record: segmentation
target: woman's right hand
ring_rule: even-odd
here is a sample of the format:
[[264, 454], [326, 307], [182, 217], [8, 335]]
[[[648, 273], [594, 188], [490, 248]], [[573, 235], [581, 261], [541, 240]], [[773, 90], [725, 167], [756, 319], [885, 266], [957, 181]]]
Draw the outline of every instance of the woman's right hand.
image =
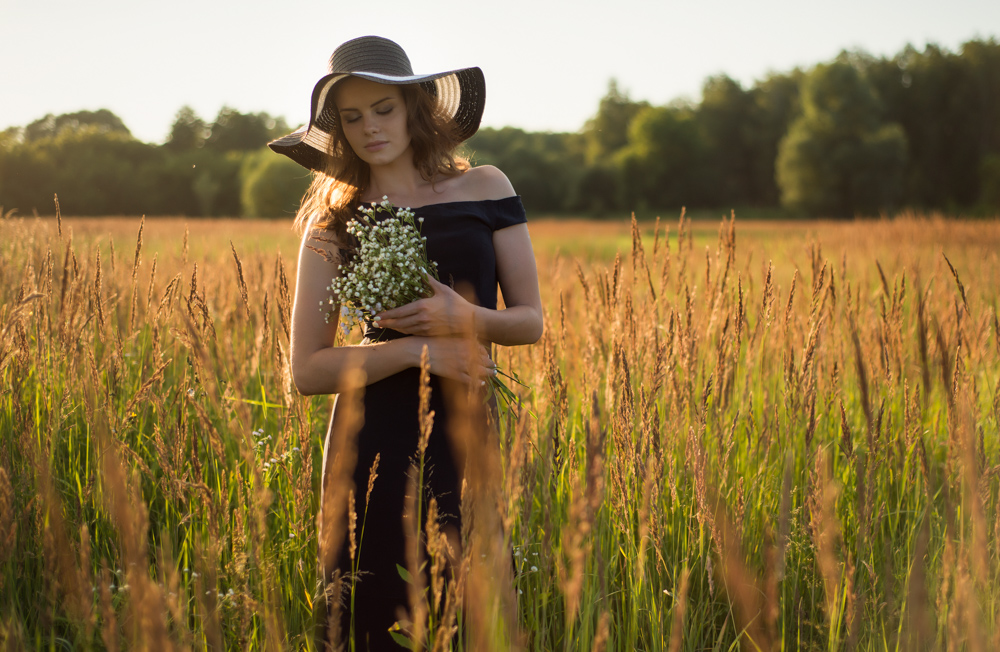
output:
[[418, 368], [422, 349], [427, 346], [431, 374], [453, 379], [468, 384], [496, 374], [496, 367], [484, 346], [478, 342], [456, 337], [424, 337], [414, 336], [409, 338], [414, 344]]

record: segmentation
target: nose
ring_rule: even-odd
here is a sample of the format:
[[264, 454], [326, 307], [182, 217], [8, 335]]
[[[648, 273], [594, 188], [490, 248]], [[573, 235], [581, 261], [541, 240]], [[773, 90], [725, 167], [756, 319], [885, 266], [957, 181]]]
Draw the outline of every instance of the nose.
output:
[[371, 135], [378, 132], [378, 127], [376, 118], [374, 114], [369, 114], [363, 117], [364, 122], [363, 127], [366, 135]]

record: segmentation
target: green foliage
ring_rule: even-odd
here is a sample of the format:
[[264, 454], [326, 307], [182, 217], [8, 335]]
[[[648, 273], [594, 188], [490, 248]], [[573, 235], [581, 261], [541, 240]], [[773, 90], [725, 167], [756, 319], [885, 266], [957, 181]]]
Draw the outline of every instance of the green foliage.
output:
[[508, 127], [501, 129], [483, 128], [467, 142], [464, 149], [475, 165], [491, 164], [504, 171], [526, 204], [536, 211], [565, 211], [570, 209], [576, 195], [579, 170], [582, 166], [582, 145], [579, 135], [562, 133], [533, 133], [515, 128]]
[[241, 198], [243, 215], [257, 217], [293, 217], [297, 211], [300, 202], [311, 181], [311, 174], [293, 161], [283, 156], [275, 156], [273, 152], [266, 148], [246, 155], [241, 168]]
[[111, 130], [93, 124], [72, 128], [55, 129], [52, 135], [24, 141], [4, 150], [0, 156], [0, 196], [4, 205], [17, 206], [28, 213], [33, 209], [49, 212], [53, 211], [53, 195], [59, 194], [63, 212], [69, 214], [133, 215], [143, 213], [155, 186], [160, 155], [156, 147], [137, 141], [126, 132]]
[[707, 79], [702, 90], [702, 101], [697, 112], [697, 118], [702, 128], [706, 161], [709, 168], [706, 173], [716, 180], [713, 190], [714, 198], [719, 205], [731, 205], [754, 195], [753, 152], [756, 123], [754, 93], [745, 91], [739, 83], [724, 75]]
[[280, 125], [280, 132], [288, 131], [284, 120], [276, 120], [266, 113], [242, 113], [225, 105], [219, 112], [204, 142], [206, 148], [221, 152], [258, 150], [273, 138], [275, 128]]
[[[531, 213], [607, 216], [634, 210], [674, 212], [682, 206], [704, 212], [734, 208], [745, 216], [777, 211], [778, 205], [812, 214], [841, 215], [870, 214], [907, 207], [950, 211], [989, 211], [995, 196], [992, 158], [1000, 153], [1000, 42], [991, 39], [966, 42], [956, 54], [930, 44], [921, 52], [909, 45], [892, 58], [877, 58], [861, 52], [842, 52], [836, 59], [805, 72], [772, 73], [748, 87], [722, 74], [704, 82], [700, 104], [676, 102], [661, 107], [633, 99], [612, 79], [594, 114], [578, 133], [531, 133], [518, 128], [482, 129], [464, 146], [476, 164], [495, 164], [507, 174]], [[201, 118], [190, 106], [178, 110], [164, 146], [146, 145], [142, 156], [122, 143], [132, 138], [122, 121], [107, 109], [46, 116], [23, 127], [10, 127], [0, 133], [0, 204], [51, 214], [53, 193], [73, 199], [65, 211], [84, 216], [124, 210], [151, 215], [234, 216], [250, 210], [259, 196], [265, 213], [288, 214], [295, 201], [283, 198], [301, 185], [264, 189], [272, 173], [282, 183], [285, 160], [255, 171], [266, 156], [258, 154], [243, 173], [243, 157], [291, 130], [282, 118], [223, 107], [212, 122]], [[95, 147], [93, 157], [81, 153], [71, 133]], [[256, 188], [243, 187], [249, 178], [256, 179]], [[99, 198], [100, 191], [121, 196]]]
[[616, 161], [621, 168], [623, 196], [620, 203], [632, 204], [631, 208], [668, 209], [676, 214], [687, 203], [704, 204], [713, 188], [705, 187], [705, 144], [694, 110], [687, 108], [663, 107], [647, 107], [636, 116], [629, 129], [628, 146], [619, 153]]
[[583, 134], [586, 146], [586, 160], [588, 164], [599, 164], [609, 159], [627, 144], [630, 126], [635, 117], [645, 108], [650, 105], [646, 102], [633, 102], [627, 94], [619, 90], [616, 79], [610, 79], [607, 94], [599, 102], [597, 114], [585, 124]]
[[802, 87], [802, 115], [794, 121], [779, 148], [777, 164], [778, 181], [782, 191], [782, 203], [789, 208], [817, 215], [847, 216], [856, 213], [872, 213], [897, 207], [902, 191], [902, 176], [906, 160], [906, 135], [898, 124], [885, 122], [881, 105], [871, 85], [852, 63], [843, 59], [831, 64], [819, 65], [805, 77]]
[[983, 158], [980, 175], [981, 185], [980, 207], [984, 210], [995, 214], [1000, 214], [1000, 154], [990, 154]]
[[29, 142], [56, 137], [65, 132], [77, 131], [87, 127], [100, 133], [114, 132], [128, 136], [132, 135], [120, 118], [107, 109], [100, 109], [94, 112], [86, 110], [58, 115], [48, 114], [42, 118], [31, 123], [24, 128], [24, 139]]
[[173, 151], [188, 151], [200, 148], [204, 145], [206, 139], [211, 133], [211, 129], [196, 113], [190, 106], [185, 105], [177, 113], [165, 146]]
[[[0, 134], [0, 205], [16, 206], [23, 212], [54, 213], [53, 196], [58, 193], [64, 215], [136, 215], [241, 216], [244, 178], [241, 171], [247, 150], [261, 148], [275, 132], [285, 132], [288, 125], [265, 114], [243, 114], [225, 107], [214, 124], [208, 125], [188, 106], [178, 112], [167, 143], [160, 147], [135, 140], [117, 117], [105, 110], [48, 116], [23, 128], [10, 128]], [[264, 198], [269, 192], [276, 197], [304, 187], [289, 175], [260, 176], [251, 194]], [[267, 190], [262, 186], [273, 178], [277, 183], [292, 179], [291, 186]], [[292, 205], [291, 200], [283, 199], [285, 205]]]

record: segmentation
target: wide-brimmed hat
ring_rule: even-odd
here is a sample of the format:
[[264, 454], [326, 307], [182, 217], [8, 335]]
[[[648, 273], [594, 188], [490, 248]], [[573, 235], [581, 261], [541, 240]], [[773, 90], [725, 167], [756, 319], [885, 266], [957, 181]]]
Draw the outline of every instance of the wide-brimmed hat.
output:
[[424, 75], [414, 75], [409, 59], [403, 49], [391, 40], [375, 36], [365, 36], [345, 42], [335, 50], [329, 61], [329, 72], [317, 82], [313, 90], [309, 123], [296, 131], [269, 143], [271, 149], [312, 170], [323, 171], [328, 160], [332, 135], [338, 128], [339, 122], [331, 91], [336, 83], [349, 76], [353, 76], [384, 84], [420, 84], [436, 101], [438, 114], [453, 120], [458, 138], [463, 141], [472, 136], [479, 128], [485, 104], [485, 78], [480, 68], [474, 67]]

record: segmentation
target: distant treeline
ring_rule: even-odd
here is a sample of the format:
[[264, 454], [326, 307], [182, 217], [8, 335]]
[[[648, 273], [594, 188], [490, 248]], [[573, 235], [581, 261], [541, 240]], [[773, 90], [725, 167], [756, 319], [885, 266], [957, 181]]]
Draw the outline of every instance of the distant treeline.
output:
[[[663, 107], [632, 99], [612, 80], [595, 116], [577, 133], [541, 133], [512, 128], [483, 128], [464, 147], [475, 164], [495, 164], [505, 171], [532, 213], [617, 214], [630, 210], [672, 212], [687, 208], [783, 210], [806, 215], [843, 216], [889, 212], [905, 208], [967, 214], [1000, 214], [1000, 43], [992, 39], [966, 42], [956, 54], [930, 44], [921, 52], [909, 46], [890, 59], [850, 51], [810, 69], [770, 74], [747, 89], [724, 74], [705, 80], [701, 103], [677, 101]], [[290, 216], [310, 179], [303, 169], [263, 147], [269, 139], [291, 131], [283, 119], [224, 108], [211, 124], [184, 106], [177, 115], [166, 143], [158, 146], [137, 141], [118, 117], [106, 110], [45, 117], [29, 125], [0, 131], [0, 207], [51, 215], [56, 192], [65, 215], [87, 215]]]

